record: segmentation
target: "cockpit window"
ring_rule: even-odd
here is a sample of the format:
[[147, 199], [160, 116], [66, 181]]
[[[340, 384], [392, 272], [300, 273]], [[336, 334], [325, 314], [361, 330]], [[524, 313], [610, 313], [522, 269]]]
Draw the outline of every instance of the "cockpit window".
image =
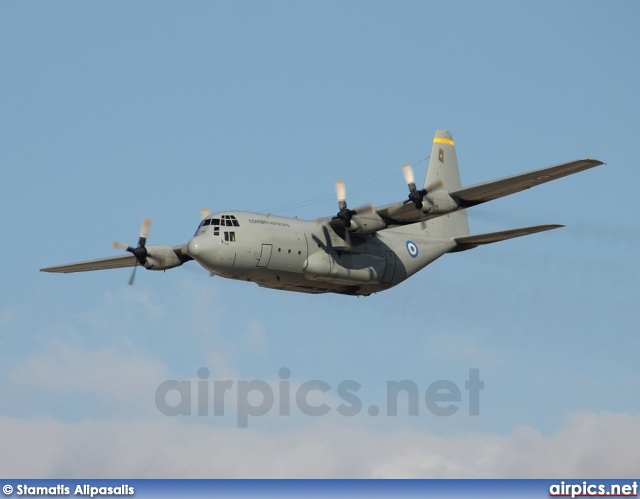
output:
[[222, 215], [220, 222], [221, 227], [222, 226], [232, 227], [239, 227], [240, 225], [238, 221], [235, 216], [231, 215]]
[[213, 235], [218, 237], [219, 233], [219, 226], [232, 227], [239, 227], [240, 225], [238, 221], [235, 216], [231, 215], [221, 215], [220, 218], [208, 218], [202, 221], [198, 227], [196, 234], [197, 235], [203, 227], [209, 226], [213, 226], [214, 230]]

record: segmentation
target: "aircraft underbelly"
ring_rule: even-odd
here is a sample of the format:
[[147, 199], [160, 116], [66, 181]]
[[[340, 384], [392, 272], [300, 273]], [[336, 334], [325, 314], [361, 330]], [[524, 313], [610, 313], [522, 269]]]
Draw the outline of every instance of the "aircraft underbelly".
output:
[[345, 253], [336, 257], [324, 251], [318, 251], [309, 256], [305, 263], [304, 272], [305, 277], [310, 280], [325, 281], [333, 281], [345, 284], [366, 284], [379, 282], [385, 274], [386, 268], [386, 262], [381, 258], [375, 257], [371, 255], [364, 255]]

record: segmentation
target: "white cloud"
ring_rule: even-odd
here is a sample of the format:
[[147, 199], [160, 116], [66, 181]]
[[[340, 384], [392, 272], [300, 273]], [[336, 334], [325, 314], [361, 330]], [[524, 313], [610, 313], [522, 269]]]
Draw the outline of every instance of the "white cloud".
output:
[[59, 401], [79, 397], [94, 402], [99, 401], [99, 406], [138, 406], [141, 398], [148, 397], [148, 387], [156, 385], [168, 376], [168, 368], [160, 361], [135, 352], [109, 347], [91, 350], [57, 341], [51, 343], [47, 350], [31, 356], [16, 364], [8, 373], [11, 384], [11, 397], [27, 406], [38, 403], [38, 395], [45, 394], [49, 397], [57, 397]]
[[248, 330], [244, 334], [245, 343], [255, 352], [265, 354], [266, 352], [267, 341], [267, 337], [263, 326], [256, 321], [252, 321]]
[[0, 467], [5, 477], [165, 477], [194, 478], [217, 477], [423, 477], [451, 478], [527, 477], [627, 477], [637, 475], [639, 458], [640, 414], [583, 412], [570, 416], [563, 428], [552, 436], [544, 436], [532, 427], [519, 427], [507, 435], [477, 434], [471, 433], [447, 437], [412, 431], [381, 433], [319, 423], [302, 431], [267, 433], [251, 429], [218, 428], [185, 420], [165, 418], [124, 422], [111, 421], [64, 423], [48, 420], [24, 421], [6, 418], [0, 419], [0, 439], [3, 449], [0, 459]]

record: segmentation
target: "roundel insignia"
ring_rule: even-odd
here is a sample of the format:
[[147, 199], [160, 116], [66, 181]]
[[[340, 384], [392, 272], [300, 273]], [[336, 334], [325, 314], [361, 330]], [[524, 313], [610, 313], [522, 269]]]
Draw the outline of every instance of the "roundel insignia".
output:
[[409, 254], [412, 258], [416, 258], [418, 254], [418, 247], [413, 241], [409, 240], [406, 243], [406, 247]]

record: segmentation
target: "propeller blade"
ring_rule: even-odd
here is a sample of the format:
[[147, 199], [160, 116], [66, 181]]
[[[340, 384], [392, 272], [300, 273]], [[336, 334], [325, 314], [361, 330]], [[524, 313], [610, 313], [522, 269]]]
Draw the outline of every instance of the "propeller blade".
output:
[[202, 220], [208, 216], [210, 215], [210, 211], [208, 208], [204, 208], [200, 210], [201, 221]]
[[404, 178], [408, 186], [409, 190], [409, 200], [415, 205], [416, 209], [421, 210], [423, 206], [423, 198], [426, 193], [426, 190], [418, 190], [415, 181], [413, 170], [410, 164], [405, 164], [402, 168]]
[[142, 222], [140, 233], [140, 238], [146, 240], [148, 236], [151, 224], [151, 220], [147, 218], [144, 218]]
[[410, 164], [406, 164], [402, 166], [402, 170], [405, 181], [408, 185], [413, 184], [415, 185], [415, 179], [412, 167]]
[[136, 270], [138, 266], [138, 265], [137, 261], [135, 265], [134, 265], [132, 273], [128, 282], [129, 287], [130, 286], [133, 286], [135, 280]]
[[444, 188], [444, 183], [442, 179], [438, 177], [438, 179], [425, 186], [424, 190], [428, 193]]
[[339, 202], [340, 203], [346, 203], [346, 187], [344, 183], [345, 182], [339, 181], [335, 183], [335, 185], [336, 195]]
[[112, 245], [113, 247], [113, 248], [125, 251], [127, 251], [127, 250], [129, 246], [119, 241], [114, 241]]

